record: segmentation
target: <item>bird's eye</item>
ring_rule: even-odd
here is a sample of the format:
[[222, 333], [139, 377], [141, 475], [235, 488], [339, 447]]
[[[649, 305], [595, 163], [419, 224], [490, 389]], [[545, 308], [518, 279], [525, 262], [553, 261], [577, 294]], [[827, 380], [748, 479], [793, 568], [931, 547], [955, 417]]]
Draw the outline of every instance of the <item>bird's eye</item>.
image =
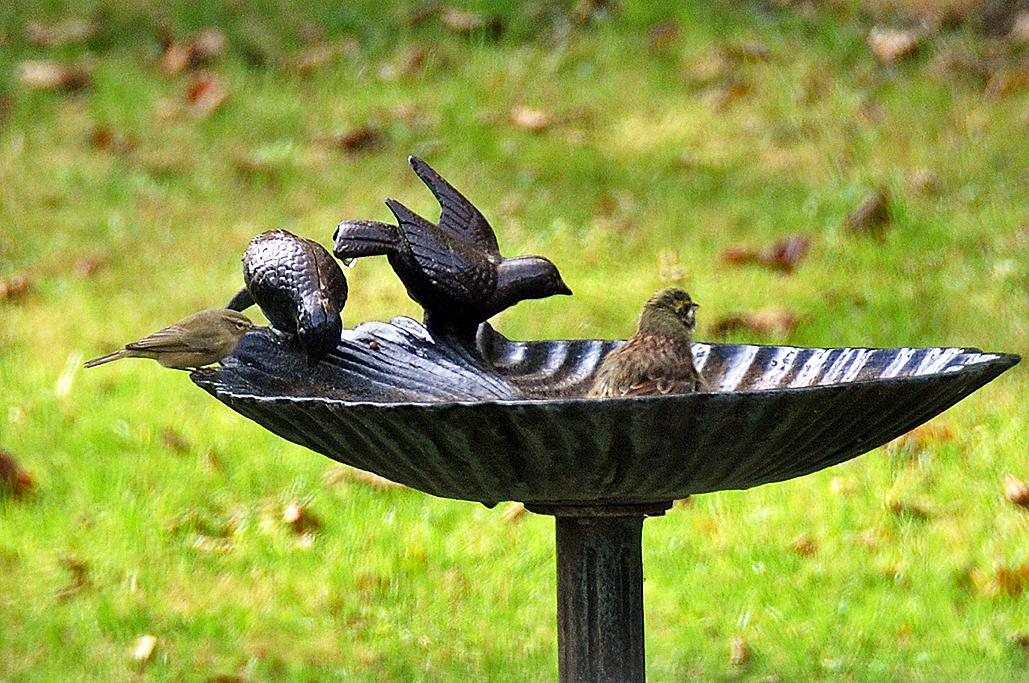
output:
[[242, 330], [246, 329], [246, 324], [242, 321], [237, 321], [236, 324], [237, 329]]

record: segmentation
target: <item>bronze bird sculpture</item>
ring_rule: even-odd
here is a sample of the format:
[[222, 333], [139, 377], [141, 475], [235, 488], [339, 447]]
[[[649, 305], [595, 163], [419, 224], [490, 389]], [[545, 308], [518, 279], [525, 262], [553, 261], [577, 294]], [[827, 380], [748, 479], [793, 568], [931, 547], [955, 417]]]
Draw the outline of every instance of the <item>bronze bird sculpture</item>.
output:
[[364, 256], [385, 255], [409, 294], [425, 311], [424, 325], [431, 331], [449, 333], [465, 340], [473, 339], [478, 325], [499, 312], [525, 299], [545, 298], [557, 294], [571, 295], [553, 262], [539, 256], [506, 258], [501, 255], [493, 229], [487, 220], [470, 201], [421, 159], [411, 156], [409, 162], [414, 171], [433, 193], [442, 208], [438, 224], [431, 223], [392, 198], [385, 201], [399, 224], [393, 225], [375, 221], [351, 220], [340, 222], [334, 234], [334, 254], [345, 262]]
[[295, 341], [311, 358], [322, 355], [338, 346], [342, 330], [341, 312], [347, 299], [348, 285], [341, 268], [328, 251], [318, 243], [283, 230], [271, 230], [258, 235], [251, 240], [243, 256], [244, 289], [235, 296], [226, 308], [242, 311], [256, 302], [271, 324], [272, 329]]
[[684, 290], [671, 288], [658, 292], [649, 299], [641, 313], [636, 334], [623, 345], [608, 353], [601, 363], [588, 396], [592, 398], [626, 397], [667, 394], [679, 394], [706, 390], [706, 383], [695, 367], [691, 349], [691, 339], [696, 323], [695, 311], [699, 307]]
[[243, 314], [233, 310], [223, 309], [207, 309], [191, 315], [172, 325], [142, 339], [128, 344], [118, 351], [87, 361], [85, 367], [93, 367], [124, 358], [147, 358], [157, 360], [162, 366], [174, 369], [195, 369], [218, 362], [233, 353], [244, 335], [254, 327], [253, 323]]

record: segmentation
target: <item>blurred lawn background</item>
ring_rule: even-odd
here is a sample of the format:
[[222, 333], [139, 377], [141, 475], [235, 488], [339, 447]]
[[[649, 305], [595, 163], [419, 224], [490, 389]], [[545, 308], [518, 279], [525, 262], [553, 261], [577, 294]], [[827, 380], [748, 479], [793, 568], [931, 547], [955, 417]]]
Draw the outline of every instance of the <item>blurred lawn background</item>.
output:
[[[1025, 20], [1010, 2], [917, 2], [554, 3], [468, 3], [446, 7], [389, 3], [12, 1], [0, 7], [0, 442], [31, 478], [0, 490], [0, 681], [200, 680], [543, 681], [557, 677], [553, 522], [506, 503], [493, 510], [382, 485], [272, 436], [192, 386], [187, 376], [136, 360], [84, 373], [80, 363], [202, 308], [224, 304], [241, 285], [239, 256], [254, 233], [279, 226], [327, 244], [340, 218], [391, 218], [381, 200], [392, 195], [433, 219], [438, 207], [404, 162], [407, 153], [422, 155], [470, 197], [492, 222], [506, 254], [541, 253], [556, 261], [576, 296], [524, 303], [493, 320], [511, 338], [626, 337], [644, 300], [658, 287], [681, 283], [703, 304], [698, 338], [710, 340], [722, 316], [759, 311], [775, 324], [728, 332], [728, 340], [822, 346], [964, 345], [1024, 354], [1029, 350], [1029, 108]], [[646, 525], [644, 544], [649, 680], [1025, 681], [1029, 643], [1029, 514], [1005, 498], [1004, 475], [1029, 478], [1028, 377], [1025, 362], [912, 437], [824, 473], [759, 489], [699, 496]], [[418, 312], [381, 258], [351, 269], [345, 324]], [[790, 234], [810, 238], [810, 250], [792, 272], [725, 262], [727, 248], [764, 249]], [[846, 227], [848, 215], [877, 187], [888, 191], [887, 222]], [[873, 26], [900, 31], [872, 41], [889, 63], [869, 50]]]

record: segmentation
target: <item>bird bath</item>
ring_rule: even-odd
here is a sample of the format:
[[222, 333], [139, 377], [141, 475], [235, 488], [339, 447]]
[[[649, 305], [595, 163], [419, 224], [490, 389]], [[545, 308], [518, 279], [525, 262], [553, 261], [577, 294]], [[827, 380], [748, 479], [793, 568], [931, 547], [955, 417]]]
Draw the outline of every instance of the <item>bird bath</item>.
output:
[[644, 681], [641, 533], [644, 517], [663, 514], [673, 500], [693, 494], [750, 487], [809, 474], [865, 453], [935, 416], [1017, 363], [1019, 357], [962, 348], [830, 349], [724, 344], [694, 344], [695, 361], [714, 391], [676, 396], [595, 400], [581, 398], [600, 359], [620, 342], [599, 340], [512, 342], [483, 325], [477, 338], [477, 353], [447, 338], [436, 339], [415, 321], [401, 317], [389, 323], [367, 323], [345, 332], [339, 348], [313, 364], [302, 354], [281, 347], [267, 331], [251, 332], [221, 368], [193, 373], [193, 381], [236, 411], [286, 439], [343, 462], [437, 496], [493, 504], [505, 500], [522, 501], [531, 511], [556, 516], [560, 681]]
[[[663, 514], [674, 500], [698, 493], [747, 488], [809, 474], [868, 452], [944, 411], [1018, 362], [1017, 356], [960, 348], [820, 348], [694, 343], [693, 358], [711, 390], [704, 393], [596, 400], [583, 398], [603, 357], [621, 342], [606, 340], [512, 342], [481, 322], [517, 300], [569, 293], [552, 263], [540, 257], [504, 258], [487, 221], [465, 197], [422, 161], [411, 158], [412, 167], [441, 203], [442, 215], [436, 226], [390, 199], [398, 227], [372, 221], [345, 221], [335, 233], [336, 256], [388, 255], [410, 294], [426, 307], [428, 328], [406, 317], [344, 329], [337, 348], [313, 358], [265, 328], [249, 333], [221, 367], [192, 372], [193, 381], [225, 404], [282, 437], [342, 462], [436, 496], [492, 504], [505, 500], [522, 501], [529, 510], [556, 517], [559, 680], [628, 683], [645, 680], [641, 537], [644, 518]], [[275, 280], [276, 296], [258, 300], [269, 320], [293, 321], [296, 311], [281, 293], [282, 278]], [[294, 262], [272, 262], [270, 272], [289, 271]]]

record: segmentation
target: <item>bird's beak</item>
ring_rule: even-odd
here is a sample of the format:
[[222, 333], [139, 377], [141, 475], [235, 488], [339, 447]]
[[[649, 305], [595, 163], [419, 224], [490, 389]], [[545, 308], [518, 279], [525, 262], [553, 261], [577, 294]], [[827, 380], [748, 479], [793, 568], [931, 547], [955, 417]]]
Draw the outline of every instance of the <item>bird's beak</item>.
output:
[[567, 285], [562, 282], [558, 294], [567, 295], [572, 295], [573, 293]]

